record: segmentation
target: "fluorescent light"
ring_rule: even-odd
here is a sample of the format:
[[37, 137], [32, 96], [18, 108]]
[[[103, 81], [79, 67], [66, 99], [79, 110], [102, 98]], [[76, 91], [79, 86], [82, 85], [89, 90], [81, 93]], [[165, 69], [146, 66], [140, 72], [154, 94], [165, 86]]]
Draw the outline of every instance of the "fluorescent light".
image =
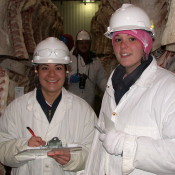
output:
[[94, 3], [96, 1], [94, 0], [83, 0], [84, 3]]

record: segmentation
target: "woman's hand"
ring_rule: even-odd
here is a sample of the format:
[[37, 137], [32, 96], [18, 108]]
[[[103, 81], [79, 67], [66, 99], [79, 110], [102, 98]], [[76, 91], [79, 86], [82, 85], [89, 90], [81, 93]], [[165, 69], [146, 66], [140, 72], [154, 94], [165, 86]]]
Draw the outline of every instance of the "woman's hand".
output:
[[105, 133], [100, 134], [100, 138], [99, 138], [102, 142], [103, 146], [109, 154], [114, 155], [121, 155], [123, 151], [123, 148], [126, 134], [124, 132], [118, 131], [114, 129], [113, 129], [109, 131], [105, 131]]
[[70, 160], [71, 157], [70, 152], [67, 148], [66, 150], [64, 149], [61, 150], [51, 151], [46, 154], [50, 157], [51, 157], [60, 164], [63, 165], [67, 164]]
[[31, 147], [35, 147], [42, 146], [46, 145], [46, 142], [44, 140], [43, 141], [41, 137], [37, 136], [32, 136], [29, 140], [28, 142], [28, 146]]

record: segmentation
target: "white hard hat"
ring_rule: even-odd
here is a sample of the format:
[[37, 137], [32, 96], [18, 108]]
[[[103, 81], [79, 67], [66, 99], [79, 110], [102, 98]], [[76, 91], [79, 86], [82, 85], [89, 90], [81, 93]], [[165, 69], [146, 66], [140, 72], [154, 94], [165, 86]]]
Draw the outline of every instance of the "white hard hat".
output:
[[84, 30], [83, 30], [79, 32], [78, 33], [76, 39], [77, 40], [91, 40], [90, 34], [88, 32]]
[[111, 39], [112, 39], [112, 34], [117, 31], [128, 30], [138, 29], [142, 29], [147, 31], [154, 35], [154, 32], [153, 25], [151, 25], [151, 22], [149, 17], [144, 10], [134, 5], [130, 4], [123, 4], [121, 8], [117, 9], [112, 15], [110, 19], [109, 26], [107, 29], [107, 31], [105, 34], [105, 36]]
[[72, 61], [70, 61], [69, 51], [67, 47], [63, 42], [58, 39], [54, 37], [49, 37], [39, 43], [36, 47], [34, 52], [33, 61], [34, 64], [49, 63], [53, 63], [68, 64]]

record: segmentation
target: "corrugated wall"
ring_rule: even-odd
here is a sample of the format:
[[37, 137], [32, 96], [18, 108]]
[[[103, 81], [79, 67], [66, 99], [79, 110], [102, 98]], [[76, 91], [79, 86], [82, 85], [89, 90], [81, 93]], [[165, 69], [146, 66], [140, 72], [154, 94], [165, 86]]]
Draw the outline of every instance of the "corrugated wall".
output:
[[58, 2], [54, 2], [58, 7], [63, 18], [64, 24], [64, 33], [68, 33], [72, 35], [75, 39], [75, 37], [78, 31], [82, 30], [80, 29], [86, 29], [84, 30], [90, 31], [91, 20], [92, 18], [98, 10], [100, 2], [101, 1], [99, 1], [95, 3], [86, 3], [86, 5], [80, 1], [67, 1], [62, 3]]

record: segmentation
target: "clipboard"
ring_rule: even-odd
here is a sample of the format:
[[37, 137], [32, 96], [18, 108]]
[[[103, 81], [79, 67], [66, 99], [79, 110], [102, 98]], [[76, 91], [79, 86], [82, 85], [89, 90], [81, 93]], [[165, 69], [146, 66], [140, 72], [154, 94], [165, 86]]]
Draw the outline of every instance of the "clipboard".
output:
[[27, 149], [23, 151], [22, 151], [15, 155], [16, 158], [22, 158], [22, 157], [26, 158], [30, 158], [35, 159], [40, 157], [41, 158], [46, 158], [47, 156], [47, 152], [52, 151], [67, 150], [71, 151], [69, 152], [81, 151], [82, 149], [82, 147], [74, 144], [73, 145], [69, 144], [71, 145], [68, 145], [64, 147], [57, 148], [37, 147], [32, 147], [31, 149]]

